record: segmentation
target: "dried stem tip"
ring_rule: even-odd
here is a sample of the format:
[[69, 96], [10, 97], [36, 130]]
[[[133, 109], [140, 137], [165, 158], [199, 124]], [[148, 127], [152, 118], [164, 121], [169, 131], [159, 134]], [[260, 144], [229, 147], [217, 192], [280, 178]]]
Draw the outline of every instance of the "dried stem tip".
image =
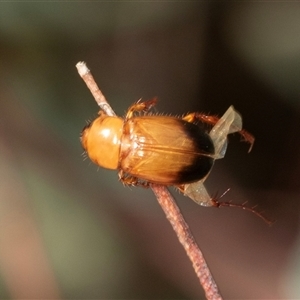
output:
[[80, 62], [76, 64], [76, 68], [77, 68], [79, 74], [82, 78], [91, 92], [100, 108], [108, 115], [110, 116], [114, 116], [116, 115], [111, 107], [108, 103], [105, 97], [99, 88], [94, 79], [92, 75], [85, 62]]
[[90, 71], [87, 66], [85, 62], [78, 62], [76, 65], [76, 67], [80, 76], [82, 77], [88, 73], [90, 73]]

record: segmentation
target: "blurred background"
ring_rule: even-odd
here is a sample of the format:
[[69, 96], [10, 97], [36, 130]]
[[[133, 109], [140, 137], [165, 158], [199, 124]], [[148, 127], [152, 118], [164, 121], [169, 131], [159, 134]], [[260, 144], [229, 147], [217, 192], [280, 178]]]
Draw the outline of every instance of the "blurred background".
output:
[[89, 299], [203, 299], [204, 295], [188, 259], [151, 191], [138, 188], [126, 188], [118, 181], [117, 172], [98, 168], [87, 160], [83, 161], [79, 135], [86, 121], [97, 116], [98, 107], [75, 68], [77, 61], [86, 61], [99, 85], [117, 114], [122, 116], [134, 101], [158, 96], [157, 111], [179, 115], [195, 111], [222, 115], [231, 104], [242, 114], [245, 128], [257, 138], [252, 152], [247, 155], [248, 145], [240, 142], [239, 136], [231, 136], [225, 159], [217, 161], [206, 185], [211, 195], [232, 188], [222, 200], [258, 206], [275, 224], [270, 227], [251, 213], [232, 208], [213, 209], [198, 206], [190, 200], [171, 189], [209, 265], [224, 299], [284, 299], [300, 297], [299, 177], [300, 173], [299, 131], [300, 127], [300, 3], [216, 2], [51, 2], [21, 2], [0, 3], [0, 272], [0, 299]]

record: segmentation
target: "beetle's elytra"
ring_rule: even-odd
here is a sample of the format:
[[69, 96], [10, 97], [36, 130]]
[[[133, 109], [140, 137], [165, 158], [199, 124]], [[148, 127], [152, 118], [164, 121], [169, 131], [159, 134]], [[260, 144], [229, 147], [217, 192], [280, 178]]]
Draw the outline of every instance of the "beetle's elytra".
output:
[[[241, 116], [231, 106], [221, 118], [197, 113], [192, 113], [181, 118], [146, 114], [156, 103], [156, 99], [144, 102], [137, 102], [130, 107], [124, 119], [114, 116], [109, 116], [100, 110], [99, 117], [84, 128], [81, 134], [81, 143], [87, 154], [94, 163], [105, 168], [119, 170], [119, 178], [126, 185], [138, 185], [146, 187], [151, 183], [176, 186], [181, 191], [200, 205], [209, 206], [216, 206], [216, 202], [209, 196], [203, 184], [211, 169], [215, 159], [224, 158], [227, 146], [227, 135], [238, 131], [246, 141], [253, 145], [254, 137], [243, 129]], [[193, 122], [200, 121], [211, 125], [212, 129], [208, 133]], [[142, 113], [136, 116], [135, 112]]]

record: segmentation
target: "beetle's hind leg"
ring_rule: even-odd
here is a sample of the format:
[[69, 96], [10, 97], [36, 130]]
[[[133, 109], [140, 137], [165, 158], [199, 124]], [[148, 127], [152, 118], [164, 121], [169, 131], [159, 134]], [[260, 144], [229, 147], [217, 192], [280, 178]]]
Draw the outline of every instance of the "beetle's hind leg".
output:
[[125, 119], [127, 120], [133, 117], [134, 112], [146, 112], [152, 108], [152, 107], [156, 105], [157, 102], [157, 98], [153, 98], [153, 99], [142, 102], [139, 101], [141, 100], [140, 98], [137, 102], [130, 106], [127, 112]]
[[224, 192], [220, 197], [211, 197], [208, 193], [203, 183], [204, 179], [194, 183], [176, 186], [182, 193], [190, 198], [198, 204], [202, 206], [209, 207], [217, 207], [215, 208], [224, 207], [236, 207], [253, 213], [265, 221], [269, 225], [271, 225], [275, 222], [267, 218], [259, 211], [255, 209], [255, 206], [253, 207], [246, 206], [246, 203], [240, 204], [235, 204], [230, 201], [228, 202], [220, 202], [219, 199], [223, 197], [229, 190], [229, 189]]
[[234, 109], [232, 105], [220, 119], [218, 116], [212, 115], [208, 115], [201, 113], [196, 112], [188, 114], [182, 118], [185, 121], [192, 123], [196, 121], [200, 121], [203, 123], [213, 126], [212, 131], [211, 129], [210, 135], [214, 141], [216, 131], [221, 132], [221, 127], [224, 127], [224, 124], [226, 121], [229, 126], [227, 129], [227, 135], [231, 133], [238, 132], [241, 136], [244, 141], [250, 144], [249, 152], [251, 151], [255, 139], [254, 136], [242, 128], [242, 121], [240, 115]]
[[118, 174], [119, 178], [119, 179], [124, 185], [131, 186], [138, 186], [146, 188], [149, 188], [150, 184], [149, 182], [140, 180], [139, 178], [132, 176], [128, 174], [121, 170], [120, 170]]

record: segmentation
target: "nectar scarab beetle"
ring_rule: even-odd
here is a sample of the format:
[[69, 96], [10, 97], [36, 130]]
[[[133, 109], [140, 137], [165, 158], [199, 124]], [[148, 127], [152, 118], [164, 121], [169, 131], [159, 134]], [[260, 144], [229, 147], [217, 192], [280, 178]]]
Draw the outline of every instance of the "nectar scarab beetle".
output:
[[[156, 99], [143, 102], [138, 101], [130, 107], [124, 119], [116, 116], [109, 116], [100, 110], [99, 117], [85, 127], [81, 134], [81, 143], [88, 156], [95, 164], [108, 169], [117, 169], [119, 173], [119, 178], [125, 185], [140, 186], [148, 187], [151, 183], [177, 187], [180, 191], [200, 205], [207, 206], [218, 206], [222, 204], [208, 194], [203, 184], [213, 166], [215, 160], [223, 158], [227, 148], [227, 135], [237, 131], [250, 146], [249, 152], [254, 142], [254, 137], [242, 128], [242, 118], [231, 105], [221, 118], [200, 113], [191, 113], [181, 118], [169, 116], [147, 114], [149, 110], [156, 104]], [[200, 121], [213, 127], [208, 132], [193, 122]], [[223, 206], [240, 206], [227, 203]], [[255, 210], [249, 209], [260, 216]]]

